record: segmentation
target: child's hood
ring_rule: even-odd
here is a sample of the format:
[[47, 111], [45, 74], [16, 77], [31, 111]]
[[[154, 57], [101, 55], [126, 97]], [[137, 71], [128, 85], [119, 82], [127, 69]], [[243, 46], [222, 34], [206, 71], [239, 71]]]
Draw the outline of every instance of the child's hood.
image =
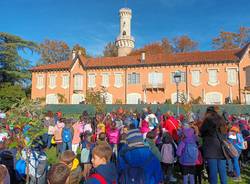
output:
[[192, 128], [184, 128], [183, 131], [184, 136], [187, 138], [192, 138], [194, 135], [194, 129]]

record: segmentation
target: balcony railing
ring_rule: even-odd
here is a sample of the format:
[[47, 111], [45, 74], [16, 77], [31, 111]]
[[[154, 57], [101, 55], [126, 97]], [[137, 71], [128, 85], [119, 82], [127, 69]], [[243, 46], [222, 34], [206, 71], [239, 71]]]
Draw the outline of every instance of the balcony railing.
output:
[[165, 89], [165, 84], [163, 83], [146, 83], [148, 84], [143, 84], [143, 89]]

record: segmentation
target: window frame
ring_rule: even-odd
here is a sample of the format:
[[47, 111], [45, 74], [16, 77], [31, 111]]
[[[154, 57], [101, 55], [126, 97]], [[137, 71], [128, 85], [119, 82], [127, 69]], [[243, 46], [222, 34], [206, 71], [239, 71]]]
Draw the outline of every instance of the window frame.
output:
[[[110, 78], [109, 80], [110, 73], [106, 72], [105, 72], [101, 74], [102, 78], [101, 86], [102, 86], [106, 88], [110, 86]], [[103, 82], [107, 81], [107, 84], [106, 84]], [[105, 81], [105, 79], [104, 76], [107, 77]]]
[[[219, 84], [218, 73], [219, 73], [219, 69], [217, 68], [209, 68], [207, 69], [208, 75], [208, 85], [213, 86], [215, 86]], [[210, 79], [210, 75], [209, 71], [213, 71], [211, 70], [216, 70], [217, 71], [216, 76], [216, 82], [211, 82]]]
[[[227, 78], [227, 84], [231, 86], [238, 84], [238, 76], [237, 75], [238, 71], [238, 67], [228, 67], [226, 68]], [[229, 71], [231, 70], [235, 70], [235, 81], [229, 81]]]
[[[96, 74], [94, 73], [88, 73], [88, 88], [95, 88], [96, 86]], [[93, 75], [94, 78], [92, 78]]]
[[[62, 79], [62, 82], [61, 87], [65, 89], [69, 88], [70, 78], [69, 74], [63, 74], [61, 75]], [[66, 86], [65, 84], [64, 78], [65, 80], [65, 78], [63, 77], [67, 77], [68, 78], [68, 82]]]
[[[36, 88], [39, 89], [43, 89], [45, 85], [45, 83], [44, 78], [45, 80], [44, 74], [40, 74], [36, 75]], [[39, 85], [39, 78], [42, 79], [42, 85]]]
[[[83, 90], [83, 75], [79, 73], [75, 74], [74, 73], [73, 82], [73, 90], [79, 90], [79, 91]], [[82, 79], [80, 84], [82, 85], [79, 87], [77, 86], [78, 87], [77, 89], [75, 84], [76, 84], [76, 75], [77, 77], [80, 76], [81, 78]]]
[[[123, 86], [123, 82], [122, 75], [124, 73], [119, 72], [115, 72], [114, 75], [114, 87], [121, 88]], [[117, 77], [120, 76], [120, 83], [117, 83]]]
[[[53, 89], [57, 87], [56, 81], [57, 75], [55, 74], [49, 74], [49, 85], [48, 85], [50, 89]], [[55, 82], [54, 80], [55, 84], [54, 85], [50, 84], [52, 83], [52, 77], [53, 75]]]
[[[196, 86], [200, 86], [201, 84], [201, 70], [199, 69], [192, 69], [191, 71], [190, 69], [191, 77], [191, 85]], [[196, 84], [193, 79], [193, 74], [194, 72], [198, 72], [199, 74], [199, 80]]]
[[140, 84], [140, 73], [134, 72], [128, 74], [127, 84], [132, 85], [136, 85]]

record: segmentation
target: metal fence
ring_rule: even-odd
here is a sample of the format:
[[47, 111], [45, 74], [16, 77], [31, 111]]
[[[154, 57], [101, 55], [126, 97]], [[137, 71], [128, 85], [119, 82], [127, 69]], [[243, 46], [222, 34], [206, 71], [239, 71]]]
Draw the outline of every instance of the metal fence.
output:
[[[171, 111], [175, 113], [176, 113], [177, 105], [169, 104], [159, 104], [161, 105], [155, 104], [150, 104], [126, 105], [117, 105], [113, 104], [115, 105], [105, 105], [105, 111], [108, 112], [115, 111], [120, 107], [127, 110], [131, 111], [135, 111], [139, 112], [143, 110], [142, 109], [146, 107], [150, 107], [151, 108], [154, 113], [158, 107], [161, 109], [161, 112], [166, 113], [164, 112]], [[46, 111], [50, 111], [55, 112], [60, 111], [64, 114], [80, 114], [84, 111], [87, 111], [90, 115], [94, 115], [96, 111], [94, 106], [92, 105], [81, 104], [77, 105], [67, 104], [61, 104], [59, 105], [47, 105], [45, 109]], [[245, 114], [249, 113], [250, 115], [250, 105], [238, 105], [230, 104], [228, 105], [220, 105], [218, 106], [221, 112], [226, 111], [231, 114]], [[192, 111], [195, 112], [199, 111], [202, 113], [204, 113], [209, 105], [193, 105], [192, 107]], [[184, 113], [184, 109], [180, 106], [180, 113]]]

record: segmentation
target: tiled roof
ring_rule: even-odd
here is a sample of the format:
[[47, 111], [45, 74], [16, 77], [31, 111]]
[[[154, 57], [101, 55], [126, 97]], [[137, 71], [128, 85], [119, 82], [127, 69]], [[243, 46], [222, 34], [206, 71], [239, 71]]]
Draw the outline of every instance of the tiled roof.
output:
[[[211, 51], [201, 52], [199, 51], [187, 53], [167, 54], [146, 55], [144, 65], [164, 64], [171, 65], [178, 64], [191, 63], [189, 64], [202, 63], [225, 62], [232, 62], [239, 61], [240, 57], [239, 54], [242, 49], [233, 49], [229, 50], [223, 50]], [[126, 66], [141, 65], [140, 56], [139, 55], [135, 56], [113, 57], [109, 57], [91, 58], [87, 59], [81, 56], [80, 58], [83, 64], [86, 68], [107, 67], [119, 67]], [[72, 59], [67, 61], [65, 61], [53, 64], [45, 65], [38, 66], [31, 69], [31, 71], [49, 70], [60, 69], [70, 69], [73, 63]]]
[[35, 71], [48, 70], [63, 69], [61, 70], [70, 69], [73, 62], [71, 61], [73, 60], [66, 60], [68, 61], [64, 61], [56, 63], [43, 65], [37, 66], [30, 69], [31, 71]]

